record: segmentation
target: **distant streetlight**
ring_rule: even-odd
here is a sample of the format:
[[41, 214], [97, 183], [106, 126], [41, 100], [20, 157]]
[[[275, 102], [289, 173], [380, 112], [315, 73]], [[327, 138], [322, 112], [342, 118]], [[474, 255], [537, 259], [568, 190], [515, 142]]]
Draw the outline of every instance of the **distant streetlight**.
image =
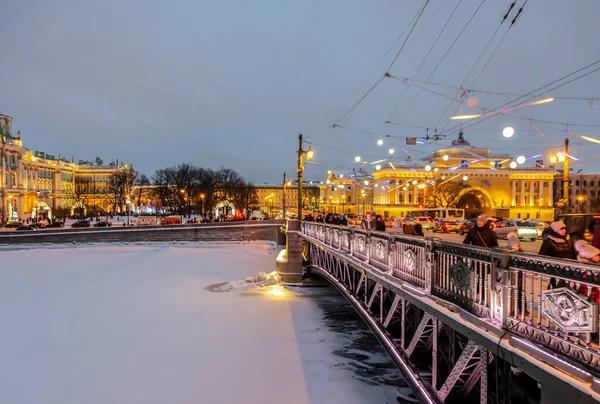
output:
[[381, 139], [380, 139], [377, 141], [377, 145], [380, 146], [384, 145], [383, 144], [383, 140]]
[[516, 162], [519, 164], [524, 164], [526, 160], [525, 156], [521, 156], [523, 155], [519, 156], [518, 155]]
[[426, 165], [425, 168], [426, 171], [431, 171], [432, 167], [430, 165]]
[[379, 171], [380, 169], [381, 171], [381, 164], [380, 166], [379, 164], [375, 166], [375, 169]]
[[462, 180], [463, 178], [463, 181], [467, 182], [465, 181], [468, 181], [468, 176], [464, 175], [466, 176], [463, 176]]
[[354, 162], [358, 162], [357, 163], [361, 161], [361, 157], [360, 156], [356, 156], [354, 160], [356, 161]]
[[395, 150], [392, 148], [391, 148], [388, 150], [389, 154], [394, 154]]
[[511, 161], [509, 165], [510, 168], [513, 169], [517, 168], [518, 165], [516, 161]]
[[302, 180], [304, 169], [303, 162], [303, 158], [305, 154], [307, 161], [311, 161], [314, 156], [314, 150], [310, 146], [308, 150], [303, 150], [303, 146], [302, 133], [299, 136], [298, 161], [298, 166], [297, 170], [298, 176], [298, 220], [302, 220]]
[[513, 128], [509, 126], [503, 129], [502, 134], [505, 138], [509, 138], [513, 136], [515, 132], [514, 128]]
[[445, 161], [447, 161], [449, 158], [449, 156], [447, 155], [443, 155], [442, 159]]

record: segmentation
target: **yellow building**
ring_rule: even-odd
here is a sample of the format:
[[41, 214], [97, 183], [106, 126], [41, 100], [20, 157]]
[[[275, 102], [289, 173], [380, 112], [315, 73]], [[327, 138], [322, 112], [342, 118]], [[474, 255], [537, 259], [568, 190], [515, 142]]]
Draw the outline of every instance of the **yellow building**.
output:
[[388, 217], [402, 217], [413, 211], [425, 208], [451, 207], [464, 209], [467, 217], [472, 217], [480, 213], [499, 218], [539, 218], [550, 221], [554, 219], [553, 185], [557, 172], [552, 168], [538, 167], [524, 168], [509, 156], [493, 155], [490, 149], [473, 147], [461, 136], [448, 148], [434, 151], [426, 164], [417, 164], [409, 160], [401, 164], [389, 164], [370, 173], [364, 171], [342, 174], [330, 173], [325, 184], [321, 184], [321, 202], [325, 211], [363, 214], [367, 209]]
[[[262, 184], [264, 185], [254, 185], [257, 195], [259, 209], [273, 216], [281, 211], [283, 207], [284, 185]], [[319, 187], [311, 182], [303, 183], [303, 206], [308, 209], [315, 209], [319, 202]], [[293, 181], [292, 184], [285, 187], [286, 211], [291, 212], [297, 212], [298, 200], [298, 191], [297, 182]]]
[[83, 178], [89, 191], [85, 197], [87, 205], [108, 210], [110, 204], [107, 195], [107, 186], [112, 175], [123, 166], [116, 164], [106, 165], [83, 162], [76, 164], [72, 161], [39, 152], [34, 152], [23, 146], [20, 131], [15, 138], [12, 132], [12, 117], [0, 114], [1, 166], [0, 186], [1, 198], [0, 215], [6, 220], [24, 219], [44, 210], [60, 208], [71, 208], [78, 203], [75, 186], [77, 178]]

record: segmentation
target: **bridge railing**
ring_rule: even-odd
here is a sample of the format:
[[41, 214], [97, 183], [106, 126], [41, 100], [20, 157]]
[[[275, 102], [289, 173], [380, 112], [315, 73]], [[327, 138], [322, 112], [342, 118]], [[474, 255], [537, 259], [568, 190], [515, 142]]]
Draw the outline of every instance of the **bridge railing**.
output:
[[423, 291], [452, 303], [494, 325], [573, 358], [600, 373], [599, 317], [598, 308], [600, 301], [600, 266], [567, 260], [562, 260], [521, 253], [510, 253], [505, 249], [488, 249], [444, 241], [434, 238], [427, 238], [380, 232], [369, 232], [364, 230], [312, 222], [303, 222], [301, 229], [304, 234], [356, 260], [362, 265], [382, 271], [402, 282], [407, 282]]

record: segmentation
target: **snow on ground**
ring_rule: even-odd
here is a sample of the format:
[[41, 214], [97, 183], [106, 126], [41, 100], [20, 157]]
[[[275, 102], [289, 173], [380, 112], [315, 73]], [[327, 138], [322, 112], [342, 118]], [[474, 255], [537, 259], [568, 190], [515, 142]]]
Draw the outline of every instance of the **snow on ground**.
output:
[[[328, 288], [286, 290], [267, 275], [274, 269], [277, 248], [269, 243], [231, 244], [185, 244], [111, 245], [13, 250], [4, 250], [0, 276], [0, 316], [4, 330], [0, 333], [0, 346], [4, 347], [0, 369], [0, 402], [22, 404], [55, 403], [66, 404], [161, 403], [396, 403], [397, 394], [405, 384], [385, 353], [359, 320], [348, 320], [348, 304]], [[248, 277], [256, 277], [262, 271], [266, 276], [248, 282]]]

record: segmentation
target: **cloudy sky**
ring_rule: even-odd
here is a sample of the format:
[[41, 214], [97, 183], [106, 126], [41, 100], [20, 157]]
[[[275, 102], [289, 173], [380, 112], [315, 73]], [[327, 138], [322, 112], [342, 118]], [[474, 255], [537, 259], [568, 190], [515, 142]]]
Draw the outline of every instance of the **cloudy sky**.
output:
[[[125, 160], [150, 177], [156, 169], [186, 162], [208, 167], [230, 166], [255, 183], [280, 181], [283, 172], [295, 173], [297, 135], [302, 132], [317, 152], [314, 162], [306, 166], [308, 178], [324, 178], [328, 169], [373, 168], [353, 162], [356, 155], [369, 162], [388, 157], [388, 148], [395, 148], [394, 162], [404, 161], [408, 153], [417, 161], [456, 138], [455, 122], [448, 121], [459, 105], [445, 98], [457, 95], [455, 89], [430, 85], [421, 90], [393, 78], [383, 79], [353, 111], [339, 120], [385, 73], [407, 35], [401, 36], [426, 1], [375, 0], [247, 1], [136, 1], [124, 0], [86, 1], [17, 1], [4, 5], [0, 14], [1, 61], [0, 112], [13, 117], [14, 130], [21, 129], [26, 147], [77, 159]], [[523, 0], [519, 0], [509, 19], [499, 25], [511, 2], [507, 0], [486, 0], [470, 22], [482, 0], [430, 0], [408, 41], [390, 71], [393, 76], [493, 92], [525, 94], [600, 59], [597, 24], [600, 1], [529, 0], [514, 27], [507, 29]], [[480, 122], [465, 130], [465, 137], [473, 144], [492, 148], [499, 154], [532, 156], [558, 150], [566, 135], [566, 126], [503, 115]], [[600, 139], [600, 110], [590, 108], [591, 100], [557, 100], [552, 103], [523, 109], [513, 115], [547, 121], [569, 123], [569, 130]], [[600, 70], [536, 98], [553, 95], [599, 99], [594, 104], [600, 105]], [[571, 154], [584, 160], [575, 168], [600, 173], [600, 146], [571, 135]], [[518, 97], [473, 92], [482, 107], [493, 109]], [[415, 146], [405, 146], [405, 137], [425, 137], [427, 131], [448, 134], [448, 138]], [[516, 135], [508, 141], [499, 134], [507, 124], [516, 128]], [[544, 138], [530, 128], [530, 122], [545, 134]], [[378, 147], [375, 140], [384, 135], [384, 146]], [[443, 58], [462, 29], [466, 29]], [[579, 74], [599, 68], [599, 63]], [[337, 121], [342, 127], [327, 129]], [[384, 124], [388, 119], [401, 125]]]

